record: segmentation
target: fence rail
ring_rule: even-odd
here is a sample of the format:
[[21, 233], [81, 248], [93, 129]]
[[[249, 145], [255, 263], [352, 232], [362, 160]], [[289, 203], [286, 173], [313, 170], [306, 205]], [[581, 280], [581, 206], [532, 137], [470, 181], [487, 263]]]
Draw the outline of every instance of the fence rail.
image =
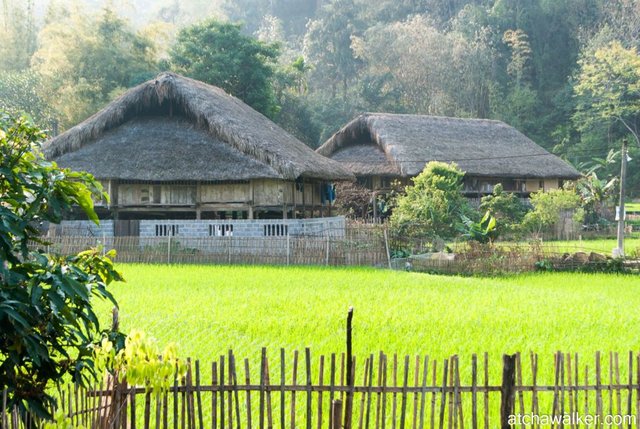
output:
[[[248, 359], [239, 359], [230, 351], [205, 369], [198, 361], [188, 362], [186, 374], [167, 391], [158, 393], [112, 381], [87, 389], [75, 387], [61, 393], [59, 404], [74, 425], [95, 428], [290, 428], [439, 428], [567, 428], [591, 427], [604, 428], [636, 428], [640, 419], [640, 354], [596, 353], [593, 361], [587, 364], [577, 354], [557, 353], [542, 366], [536, 353], [504, 355], [501, 363], [490, 364], [489, 354], [472, 355], [466, 366], [458, 356], [434, 361], [427, 356], [370, 355], [361, 361], [352, 357], [352, 382], [346, 377], [348, 357], [344, 354], [313, 358], [309, 349], [289, 354], [282, 349], [275, 360], [270, 360], [266, 349], [262, 349], [259, 365], [253, 368]], [[2, 412], [2, 428], [23, 428], [30, 427], [16, 413]]]

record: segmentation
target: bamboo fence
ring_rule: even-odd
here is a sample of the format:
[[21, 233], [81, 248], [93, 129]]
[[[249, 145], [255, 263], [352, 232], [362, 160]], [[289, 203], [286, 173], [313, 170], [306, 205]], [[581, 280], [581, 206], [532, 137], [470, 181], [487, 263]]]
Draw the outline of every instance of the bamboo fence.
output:
[[[536, 353], [504, 355], [501, 364], [491, 369], [488, 354], [472, 355], [468, 365], [462, 365], [458, 355], [435, 361], [424, 355], [408, 356], [388, 355], [382, 352], [359, 360], [346, 354], [323, 356], [313, 359], [309, 349], [290, 355], [281, 350], [275, 362], [268, 357], [267, 349], [262, 349], [259, 367], [252, 368], [248, 359], [238, 359], [232, 351], [212, 363], [206, 372], [198, 360], [187, 362], [187, 372], [165, 392], [155, 392], [110, 381], [88, 389], [73, 386], [61, 393], [59, 404], [75, 427], [98, 428], [184, 428], [192, 429], [275, 428], [429, 428], [433, 429], [494, 428], [635, 428], [640, 418], [640, 354], [630, 352], [626, 355], [597, 353], [591, 366], [576, 354], [555, 353], [551, 367], [540, 368]], [[14, 412], [7, 411], [5, 393], [0, 427], [9, 429], [30, 427]]]

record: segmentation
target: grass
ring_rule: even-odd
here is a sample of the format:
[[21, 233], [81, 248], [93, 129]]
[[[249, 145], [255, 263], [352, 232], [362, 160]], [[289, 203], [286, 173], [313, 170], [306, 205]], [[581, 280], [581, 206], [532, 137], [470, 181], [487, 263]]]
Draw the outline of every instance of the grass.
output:
[[[586, 239], [578, 240], [547, 240], [542, 243], [543, 247], [545, 251], [556, 253], [571, 253], [580, 251], [587, 252], [595, 252], [607, 255], [611, 255], [614, 248], [617, 248], [617, 240], [614, 236], [609, 238]], [[626, 254], [631, 256], [640, 254], [640, 235], [634, 233], [630, 236], [626, 235], [624, 243]], [[515, 241], [497, 241], [496, 246], [512, 246], [514, 245], [523, 246], [526, 250], [528, 247], [527, 241], [513, 242]], [[449, 246], [456, 250], [463, 249], [467, 247], [467, 242], [459, 242]]]
[[[548, 241], [544, 243], [545, 249], [559, 253], [580, 251], [589, 252], [599, 252], [607, 255], [611, 255], [612, 251], [617, 245], [617, 238], [610, 238], [608, 239], [595, 239], [555, 241]], [[629, 255], [640, 253], [640, 239], [637, 235], [631, 238], [625, 238], [625, 253]]]
[[[640, 277], [609, 275], [570, 274], [535, 274], [501, 278], [458, 278], [370, 269], [352, 269], [256, 267], [120, 265], [127, 282], [115, 285], [112, 290], [120, 304], [121, 326], [124, 331], [139, 327], [162, 342], [177, 341], [182, 354], [210, 361], [232, 348], [238, 356], [257, 359], [262, 346], [268, 347], [274, 356], [281, 346], [290, 351], [310, 346], [315, 356], [344, 350], [344, 323], [348, 306], [355, 307], [354, 339], [356, 356], [383, 351], [402, 354], [426, 353], [436, 358], [457, 354], [468, 357], [473, 353], [489, 352], [495, 360], [503, 353], [519, 351], [526, 353], [532, 350], [549, 357], [557, 350], [585, 353], [590, 356], [597, 350], [622, 352], [640, 347], [635, 330], [627, 328], [640, 325], [640, 313], [633, 310], [640, 305]], [[106, 303], [100, 303], [101, 314], [107, 320], [109, 310]]]
[[640, 212], [640, 203], [625, 203], [625, 209], [627, 213], [632, 212]]
[[[291, 361], [293, 350], [312, 349], [314, 381], [318, 378], [318, 355], [344, 351], [345, 320], [348, 307], [354, 305], [354, 353], [361, 358], [382, 349], [388, 353], [409, 354], [428, 354], [432, 360], [459, 354], [461, 382], [469, 384], [471, 354], [489, 352], [489, 384], [499, 385], [501, 378], [501, 354], [522, 351], [525, 358], [524, 383], [531, 383], [527, 355], [529, 351], [539, 352], [540, 358], [538, 383], [553, 384], [553, 353], [558, 350], [581, 353], [581, 365], [588, 363], [593, 369], [594, 351], [603, 350], [605, 369], [608, 351], [622, 351], [621, 378], [626, 381], [625, 351], [639, 349], [640, 341], [633, 327], [640, 325], [640, 276], [553, 273], [523, 275], [499, 278], [459, 278], [371, 269], [347, 268], [204, 266], [119, 265], [128, 283], [116, 284], [112, 290], [120, 304], [121, 328], [126, 332], [136, 327], [157, 338], [162, 345], [174, 341], [178, 343], [181, 356], [192, 356], [208, 364], [232, 348], [238, 358], [250, 358], [253, 379], [257, 379], [261, 347], [267, 347], [276, 381], [279, 349], [287, 349], [287, 380], [291, 383]], [[549, 394], [540, 398], [541, 410], [551, 410], [551, 398]], [[109, 317], [109, 305], [101, 302], [98, 307], [106, 323]], [[296, 406], [298, 416], [304, 416], [304, 401], [300, 400]], [[496, 402], [492, 402], [491, 421], [497, 421]], [[304, 366], [302, 361], [298, 367], [299, 380], [303, 380]], [[209, 380], [208, 365], [204, 364], [203, 380]], [[470, 415], [468, 397], [464, 403], [466, 416]], [[210, 421], [210, 413], [205, 406], [205, 420]]]

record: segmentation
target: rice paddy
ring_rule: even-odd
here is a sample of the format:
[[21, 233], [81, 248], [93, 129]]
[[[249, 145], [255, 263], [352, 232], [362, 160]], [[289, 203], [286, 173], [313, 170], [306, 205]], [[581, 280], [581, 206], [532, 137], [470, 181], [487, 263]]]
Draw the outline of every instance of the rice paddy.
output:
[[[551, 273], [497, 278], [459, 278], [371, 269], [296, 267], [119, 265], [128, 282], [115, 285], [112, 290], [120, 304], [121, 329], [126, 332], [133, 328], [141, 329], [162, 343], [177, 342], [181, 355], [210, 361], [232, 349], [241, 357], [258, 358], [261, 347], [267, 347], [275, 353], [281, 348], [288, 350], [311, 348], [314, 355], [343, 351], [347, 308], [355, 307], [354, 332], [354, 354], [362, 355], [381, 351], [403, 354], [427, 354], [437, 358], [459, 353], [462, 358], [485, 351], [497, 359], [502, 353], [535, 351], [549, 357], [557, 350], [585, 353], [590, 356], [597, 350], [622, 352], [639, 349], [640, 343], [635, 327], [640, 325], [640, 276]], [[105, 303], [98, 303], [104, 321], [109, 320], [109, 306]]]

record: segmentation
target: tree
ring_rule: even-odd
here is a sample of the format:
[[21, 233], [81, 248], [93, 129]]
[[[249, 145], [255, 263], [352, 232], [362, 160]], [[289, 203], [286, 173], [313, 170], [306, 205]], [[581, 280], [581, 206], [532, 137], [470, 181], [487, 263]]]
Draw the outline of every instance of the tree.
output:
[[37, 33], [35, 25], [33, 0], [27, 0], [23, 2], [13, 2], [7, 3], [7, 0], [3, 0], [2, 7], [2, 13], [0, 13], [0, 70], [7, 71], [21, 71], [27, 69], [31, 58], [36, 48], [36, 43]]
[[613, 198], [617, 195], [613, 192], [618, 182], [618, 177], [607, 180], [599, 178], [596, 171], [592, 171], [576, 182], [576, 189], [582, 201], [582, 206], [585, 212], [585, 223], [592, 228], [598, 228], [603, 224], [608, 223], [606, 218], [609, 213], [606, 206], [613, 206]]
[[287, 36], [301, 35], [304, 31], [306, 23], [312, 18], [317, 8], [323, 2], [316, 0], [223, 0], [222, 8], [229, 19], [234, 22], [241, 22], [244, 24], [246, 33], [253, 34], [259, 29], [261, 21], [267, 16], [277, 17], [278, 20], [282, 22], [284, 31]]
[[449, 239], [455, 237], [462, 226], [461, 217], [471, 212], [466, 199], [461, 193], [463, 185], [462, 180], [465, 174], [454, 164], [448, 164], [440, 162], [429, 162], [421, 173], [413, 179], [413, 185], [406, 187], [406, 193], [397, 198], [396, 205], [390, 219], [392, 226], [400, 232], [408, 232], [415, 228], [421, 229], [432, 239]]
[[278, 56], [278, 46], [274, 44], [265, 44], [253, 38], [242, 34], [240, 25], [219, 22], [213, 19], [182, 29], [170, 54], [172, 63], [175, 70], [190, 77], [218, 86], [267, 116], [273, 117], [278, 110], [270, 80], [274, 76], [273, 65]]
[[498, 107], [496, 109], [499, 114], [500, 118], [529, 136], [536, 137], [540, 119], [538, 111], [539, 107], [539, 100], [538, 93], [532, 86], [532, 52], [528, 36], [522, 29], [508, 30], [503, 34], [503, 41], [511, 51], [510, 60], [506, 69], [509, 79], [503, 99], [497, 103]]
[[512, 52], [510, 61], [507, 67], [507, 73], [515, 79], [515, 86], [520, 87], [528, 83], [530, 62], [532, 53], [527, 34], [518, 28], [517, 30], [507, 30], [503, 36], [503, 42], [508, 45]]
[[75, 382], [82, 382], [90, 378], [94, 368], [93, 345], [101, 340], [103, 333], [122, 346], [123, 338], [115, 333], [101, 332], [98, 319], [92, 307], [92, 298], [108, 299], [117, 304], [106, 287], [113, 281], [122, 280], [109, 259], [96, 250], [89, 250], [70, 257], [60, 257], [32, 250], [29, 243], [42, 241], [37, 227], [44, 222], [59, 222], [64, 212], [75, 206], [81, 207], [91, 219], [97, 222], [92, 199], [105, 197], [99, 184], [88, 174], [63, 170], [44, 160], [38, 149], [38, 144], [45, 136], [24, 119], [16, 119], [2, 112], [0, 116], [0, 239], [0, 343], [0, 391], [6, 389], [10, 406], [16, 405], [23, 415], [30, 413], [43, 417], [50, 417], [48, 411], [53, 402], [49, 389], [69, 376]]
[[597, 49], [591, 54], [586, 54], [579, 62], [580, 69], [574, 90], [578, 101], [574, 121], [578, 130], [586, 131], [599, 125], [619, 126], [632, 135], [640, 146], [640, 57], [636, 48], [625, 48], [619, 41], [613, 41], [607, 46]]
[[535, 233], [541, 233], [547, 231], [552, 227], [559, 224], [563, 217], [570, 216], [573, 221], [580, 224], [584, 218], [584, 212], [581, 206], [581, 199], [574, 189], [556, 189], [548, 191], [542, 191], [531, 194], [530, 199], [533, 209], [526, 214], [523, 222], [526, 228]]
[[48, 128], [52, 126], [54, 121], [54, 114], [52, 109], [48, 102], [43, 98], [44, 90], [40, 76], [32, 71], [27, 70], [15, 72], [5, 72], [0, 75], [0, 110], [10, 112], [16, 115], [24, 114], [31, 118], [32, 121], [42, 128]]
[[305, 62], [303, 57], [299, 56], [292, 63], [282, 63], [278, 65], [272, 83], [277, 103], [279, 107], [278, 112], [273, 119], [281, 127], [312, 148], [318, 147], [320, 130], [312, 115], [308, 95], [307, 75], [310, 68]]
[[41, 46], [34, 56], [34, 68], [42, 76], [43, 84], [47, 90], [48, 100], [58, 113], [63, 127], [71, 126], [87, 118], [130, 87], [145, 81], [156, 75], [155, 50], [150, 40], [134, 31], [126, 21], [107, 8], [97, 17], [89, 15], [78, 9], [68, 9], [52, 10], [50, 20], [41, 32]]
[[349, 85], [356, 76], [361, 64], [360, 60], [356, 56], [352, 48], [352, 39], [360, 33], [362, 25], [358, 18], [358, 9], [352, 0], [332, 0], [319, 11], [318, 18], [309, 22], [307, 32], [304, 39], [304, 45], [305, 57], [313, 68], [312, 80], [323, 89], [330, 88], [331, 98], [335, 98], [339, 85], [341, 88], [342, 98], [346, 101]]
[[363, 95], [372, 105], [372, 110], [380, 110], [454, 116], [488, 116], [488, 98], [494, 53], [484, 42], [485, 34], [478, 34], [478, 40], [468, 41], [462, 34], [455, 32], [444, 33], [436, 28], [428, 16], [419, 15], [402, 22], [375, 26], [369, 29], [362, 38], [354, 38], [353, 47], [356, 55], [363, 60], [365, 65], [361, 74], [363, 83], [371, 84], [371, 90], [363, 91]]

